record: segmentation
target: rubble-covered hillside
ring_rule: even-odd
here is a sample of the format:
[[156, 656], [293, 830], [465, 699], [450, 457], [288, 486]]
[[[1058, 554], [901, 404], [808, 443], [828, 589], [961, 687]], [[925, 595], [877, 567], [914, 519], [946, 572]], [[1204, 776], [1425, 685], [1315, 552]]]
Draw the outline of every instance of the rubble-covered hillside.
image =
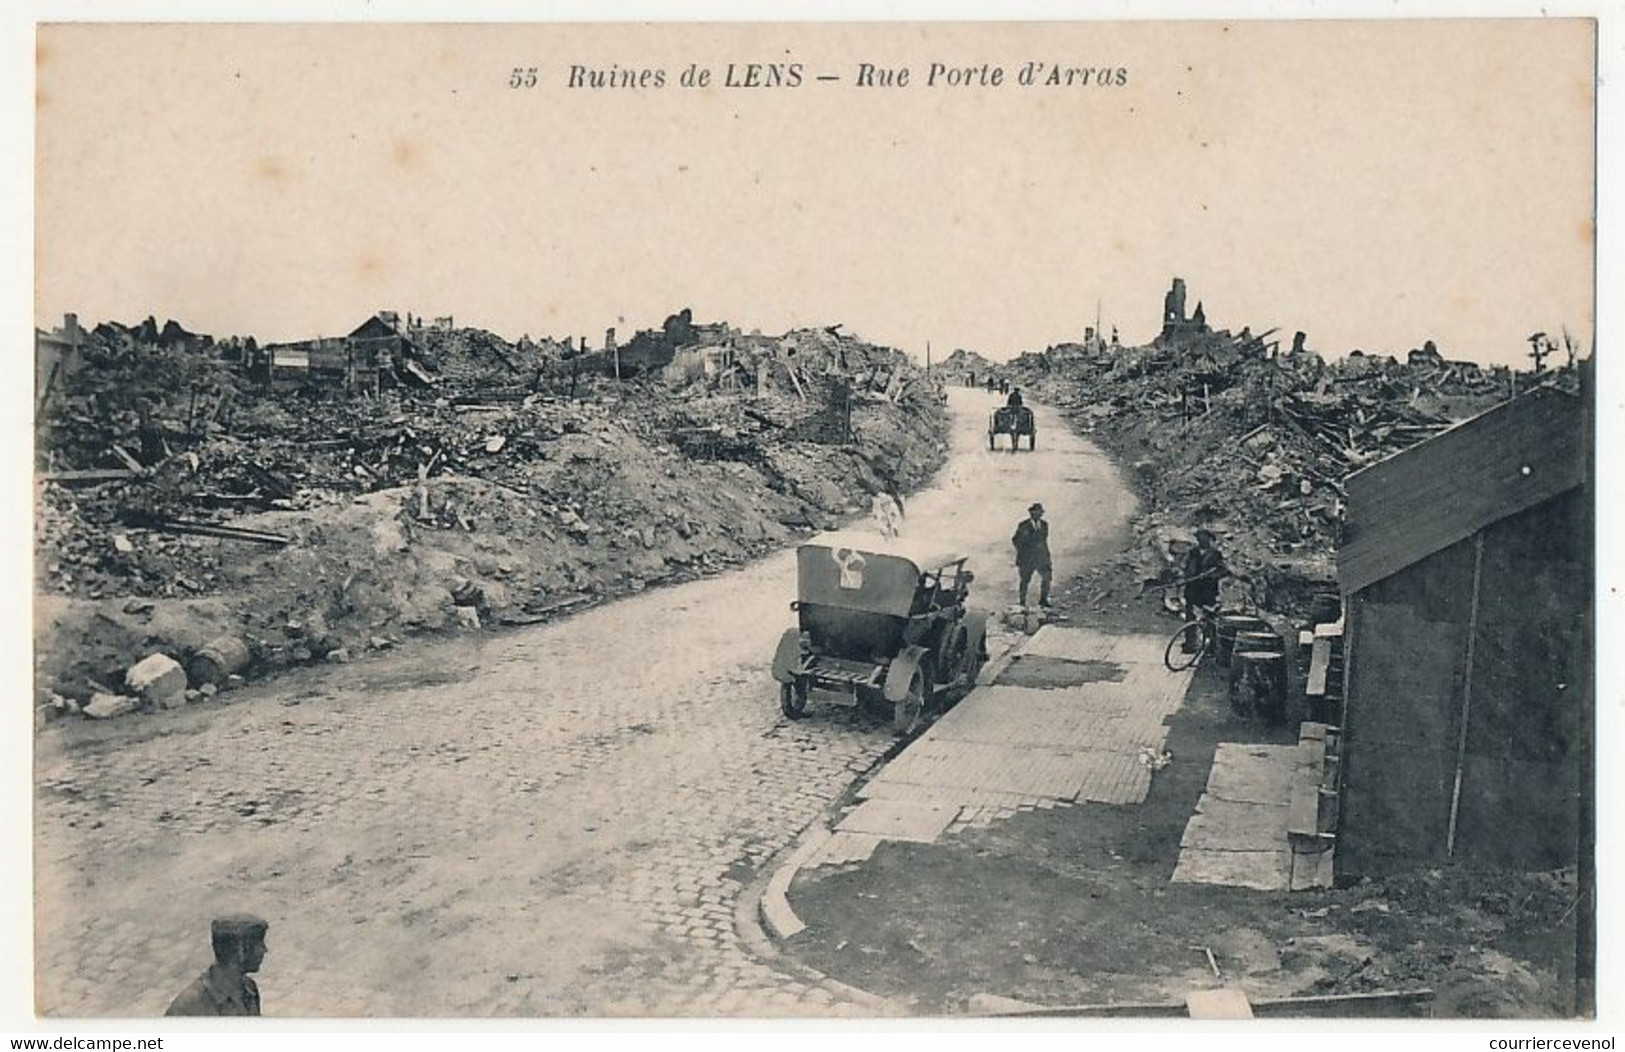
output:
[[1123, 557], [1129, 570], [1145, 583], [1175, 580], [1177, 559], [1199, 524], [1215, 528], [1232, 567], [1251, 576], [1266, 607], [1299, 614], [1314, 591], [1335, 590], [1334, 556], [1343, 518], [1343, 479], [1350, 473], [1419, 442], [1538, 383], [1575, 383], [1572, 365], [1535, 375], [1445, 359], [1430, 342], [1401, 360], [1357, 353], [1330, 363], [1306, 346], [1301, 332], [1284, 347], [1271, 330], [1260, 335], [1216, 331], [1175, 311], [1157, 340], [1140, 347], [1102, 347], [1097, 340], [1024, 354], [1009, 364], [1012, 376], [1038, 399], [1061, 407], [1079, 430], [1101, 443], [1129, 470], [1145, 502], [1135, 547]]
[[690, 327], [666, 361], [619, 380], [601, 358], [552, 341], [512, 343], [477, 329], [413, 330], [407, 354], [392, 365], [401, 382], [358, 393], [339, 383], [282, 385], [251, 376], [252, 341], [160, 340], [155, 326], [103, 326], [84, 336], [72, 370], [53, 377], [38, 418], [36, 692], [48, 712], [74, 711], [97, 695], [119, 696], [127, 669], [153, 652], [187, 663], [218, 636], [238, 639], [252, 658], [245, 675], [397, 645], [420, 631], [537, 621], [621, 594], [718, 571], [866, 508], [877, 489], [913, 489], [935, 471], [946, 451], [941, 393], [905, 355], [827, 329], [760, 337], [720, 325]]

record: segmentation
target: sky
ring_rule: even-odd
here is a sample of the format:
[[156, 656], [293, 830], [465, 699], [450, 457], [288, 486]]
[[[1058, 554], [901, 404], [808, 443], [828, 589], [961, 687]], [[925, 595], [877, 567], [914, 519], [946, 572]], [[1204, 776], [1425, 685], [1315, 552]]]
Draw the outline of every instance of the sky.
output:
[[[503, 334], [590, 337], [653, 326], [675, 310], [766, 332], [839, 323], [865, 338], [920, 354], [966, 347], [998, 359], [1081, 337], [1097, 315], [1128, 344], [1154, 337], [1169, 279], [1180, 275], [1215, 327], [1307, 332], [1309, 346], [1332, 358], [1353, 349], [1400, 354], [1432, 338], [1447, 356], [1497, 364], [1525, 360], [1529, 333], [1567, 329], [1589, 347], [1592, 329], [1593, 37], [1585, 20], [1446, 22], [412, 26], [43, 25], [37, 44], [36, 324], [172, 316], [193, 330], [282, 340], [347, 332], [379, 308], [446, 316]], [[1123, 71], [1123, 85], [1021, 86], [1014, 78], [1026, 63]], [[664, 88], [568, 88], [571, 67], [664, 70]], [[752, 63], [802, 64], [795, 88], [723, 87], [726, 66]], [[927, 86], [932, 65], [1004, 68], [1003, 85]], [[860, 63], [911, 71], [906, 87], [858, 87]], [[680, 85], [690, 62], [713, 71], [707, 88]], [[509, 87], [513, 69], [535, 66], [536, 87]]]

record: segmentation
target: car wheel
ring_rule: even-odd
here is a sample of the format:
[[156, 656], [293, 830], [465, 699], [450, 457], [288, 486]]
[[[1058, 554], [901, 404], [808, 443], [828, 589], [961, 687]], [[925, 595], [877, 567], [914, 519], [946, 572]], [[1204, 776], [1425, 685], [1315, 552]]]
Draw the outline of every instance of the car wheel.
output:
[[893, 705], [893, 731], [898, 736], [906, 736], [917, 730], [923, 721], [926, 701], [929, 691], [928, 675], [924, 669], [916, 669], [910, 677], [907, 694]]
[[964, 676], [967, 693], [977, 685], [977, 679], [987, 659], [985, 643], [974, 643], [968, 649], [964, 669]]
[[808, 686], [806, 681], [799, 678], [792, 682], [784, 683], [781, 688], [781, 709], [786, 717], [793, 719], [799, 719], [805, 714], [808, 700]]

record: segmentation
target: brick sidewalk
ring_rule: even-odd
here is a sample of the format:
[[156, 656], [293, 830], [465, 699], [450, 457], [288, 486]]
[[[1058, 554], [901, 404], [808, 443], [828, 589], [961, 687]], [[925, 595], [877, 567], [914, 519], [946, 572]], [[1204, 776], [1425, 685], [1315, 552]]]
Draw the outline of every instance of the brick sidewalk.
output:
[[[990, 685], [980, 686], [915, 741], [858, 792], [863, 802], [836, 826], [833, 838], [805, 862], [806, 867], [864, 860], [884, 838], [928, 843], [955, 829], [992, 822], [1020, 812], [1094, 802], [1125, 805], [1143, 802], [1152, 784], [1152, 760], [1162, 752], [1167, 733], [1165, 721], [1181, 705], [1192, 672], [1170, 673], [1162, 663], [1163, 638], [1143, 635], [1112, 635], [1094, 630], [1050, 625], [1040, 629]], [[1015, 685], [1011, 682], [1041, 682], [1040, 686]]]

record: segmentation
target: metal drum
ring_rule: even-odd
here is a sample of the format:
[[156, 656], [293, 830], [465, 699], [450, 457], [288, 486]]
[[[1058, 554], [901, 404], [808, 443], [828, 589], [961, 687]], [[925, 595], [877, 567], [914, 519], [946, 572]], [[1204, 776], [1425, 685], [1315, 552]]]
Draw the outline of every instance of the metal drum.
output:
[[230, 676], [243, 670], [250, 663], [251, 653], [246, 643], [234, 636], [220, 636], [198, 650], [187, 667], [188, 678], [194, 686], [210, 683], [218, 685], [224, 684]]
[[1235, 635], [1233, 650], [1236, 654], [1245, 651], [1254, 651], [1280, 654], [1284, 656], [1286, 652], [1285, 640], [1277, 633], [1267, 627], [1261, 630], [1254, 629], [1238, 631]]
[[1284, 653], [1277, 651], [1246, 650], [1238, 648], [1234, 653], [1229, 676], [1229, 699], [1231, 708], [1237, 715], [1248, 716], [1258, 715], [1277, 721], [1284, 718], [1286, 697], [1286, 659]]
[[1334, 623], [1341, 619], [1342, 613], [1342, 601], [1340, 595], [1336, 593], [1318, 593], [1312, 598], [1310, 613], [1310, 622], [1311, 626]]
[[1229, 667], [1238, 632], [1257, 632], [1268, 631], [1268, 624], [1261, 619], [1251, 615], [1241, 614], [1221, 614], [1217, 617], [1215, 632], [1215, 660], [1220, 667]]

